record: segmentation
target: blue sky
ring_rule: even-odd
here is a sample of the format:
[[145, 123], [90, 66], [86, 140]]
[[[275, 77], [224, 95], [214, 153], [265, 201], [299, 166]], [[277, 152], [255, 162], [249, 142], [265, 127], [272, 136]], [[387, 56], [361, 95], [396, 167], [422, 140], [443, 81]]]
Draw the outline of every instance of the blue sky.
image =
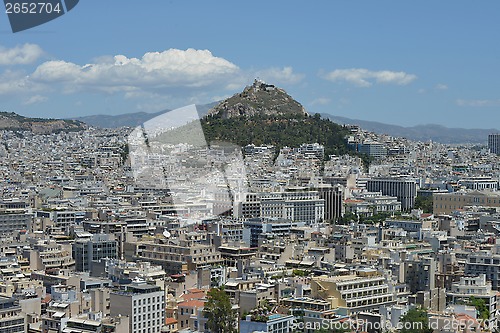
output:
[[71, 117], [94, 114], [117, 114], [141, 111], [152, 112], [194, 103], [209, 103], [240, 91], [257, 77], [284, 88], [311, 113], [322, 112], [353, 118], [408, 126], [431, 123], [454, 127], [477, 128], [500, 128], [500, 19], [500, 1], [330, 1], [254, 1], [80, 0], [78, 6], [58, 19], [24, 32], [12, 33], [6, 15], [0, 12], [0, 109], [38, 117]]

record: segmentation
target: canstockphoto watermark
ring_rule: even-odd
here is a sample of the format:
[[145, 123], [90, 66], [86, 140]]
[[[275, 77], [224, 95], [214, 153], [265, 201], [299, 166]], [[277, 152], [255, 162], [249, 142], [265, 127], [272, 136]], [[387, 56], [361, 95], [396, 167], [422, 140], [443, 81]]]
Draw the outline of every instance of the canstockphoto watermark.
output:
[[429, 329], [436, 330], [446, 330], [451, 331], [472, 330], [478, 328], [487, 329], [492, 331], [498, 327], [497, 320], [493, 321], [480, 319], [467, 318], [463, 319], [449, 318], [431, 318], [427, 324], [421, 322], [399, 322], [394, 324], [389, 321], [369, 321], [360, 319], [354, 320], [338, 321], [334, 321], [326, 319], [312, 322], [295, 322], [292, 326], [293, 330], [301, 331], [322, 329], [327, 330], [346, 330], [346, 331], [362, 329], [364, 331], [374, 331], [399, 330], [403, 329], [412, 330], [423, 330], [426, 325]]
[[8, 16], [11, 28], [14, 33], [32, 28], [43, 24], [53, 20], [63, 15], [74, 8], [78, 4], [79, 0], [4, 0], [5, 10], [6, 15]]
[[227, 142], [207, 142], [200, 118], [200, 114], [195, 105], [191, 105], [167, 112], [152, 119], [135, 128], [128, 137], [129, 156], [132, 174], [136, 185], [141, 187], [159, 191], [164, 190], [168, 193], [179, 215], [189, 220], [212, 216], [225, 214], [231, 211], [237, 202], [241, 202], [248, 190], [246, 172], [241, 147]]

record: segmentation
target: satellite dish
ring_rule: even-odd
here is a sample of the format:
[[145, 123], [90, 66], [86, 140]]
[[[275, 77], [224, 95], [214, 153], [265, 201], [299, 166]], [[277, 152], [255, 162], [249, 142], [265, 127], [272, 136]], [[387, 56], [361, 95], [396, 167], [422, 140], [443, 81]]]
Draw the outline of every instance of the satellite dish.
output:
[[165, 230], [163, 233], [163, 236], [166, 238], [170, 238], [171, 235], [169, 231]]

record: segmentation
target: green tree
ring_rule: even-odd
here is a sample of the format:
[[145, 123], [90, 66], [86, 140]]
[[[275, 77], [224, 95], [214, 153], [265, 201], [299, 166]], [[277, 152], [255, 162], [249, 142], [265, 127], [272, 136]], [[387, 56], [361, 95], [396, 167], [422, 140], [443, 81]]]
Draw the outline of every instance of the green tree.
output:
[[423, 210], [424, 213], [433, 213], [433, 200], [432, 196], [417, 196], [415, 200], [415, 208], [419, 208]]
[[434, 332], [429, 327], [427, 312], [423, 309], [419, 309], [415, 308], [409, 310], [406, 314], [401, 317], [401, 322], [402, 328], [399, 333], [430, 333]]
[[488, 307], [485, 302], [484, 299], [477, 298], [473, 296], [471, 296], [469, 300], [469, 305], [474, 306], [479, 313], [479, 318], [484, 320], [485, 319], [489, 319], [490, 315], [490, 313]]
[[219, 288], [212, 288], [207, 295], [207, 301], [204, 306], [204, 314], [207, 319], [207, 328], [213, 333], [237, 333], [237, 321], [238, 319], [236, 311], [232, 309], [230, 298], [224, 290]]

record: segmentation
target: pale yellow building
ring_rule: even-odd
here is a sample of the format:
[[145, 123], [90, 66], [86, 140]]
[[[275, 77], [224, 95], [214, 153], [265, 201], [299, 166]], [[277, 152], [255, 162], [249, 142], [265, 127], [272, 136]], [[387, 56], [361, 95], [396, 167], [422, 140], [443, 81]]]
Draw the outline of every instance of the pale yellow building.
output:
[[450, 214], [455, 211], [464, 209], [464, 207], [469, 206], [498, 207], [500, 207], [500, 192], [486, 191], [470, 191], [468, 192], [438, 193], [433, 194], [433, 213], [436, 215], [445, 215]]
[[356, 275], [346, 275], [331, 277], [323, 276], [311, 278], [311, 297], [318, 298], [331, 302], [332, 308], [342, 307], [346, 308], [353, 312], [366, 311], [377, 309], [382, 305], [394, 304], [396, 302], [394, 295], [390, 290], [385, 277], [375, 270], [369, 269], [359, 270]]

